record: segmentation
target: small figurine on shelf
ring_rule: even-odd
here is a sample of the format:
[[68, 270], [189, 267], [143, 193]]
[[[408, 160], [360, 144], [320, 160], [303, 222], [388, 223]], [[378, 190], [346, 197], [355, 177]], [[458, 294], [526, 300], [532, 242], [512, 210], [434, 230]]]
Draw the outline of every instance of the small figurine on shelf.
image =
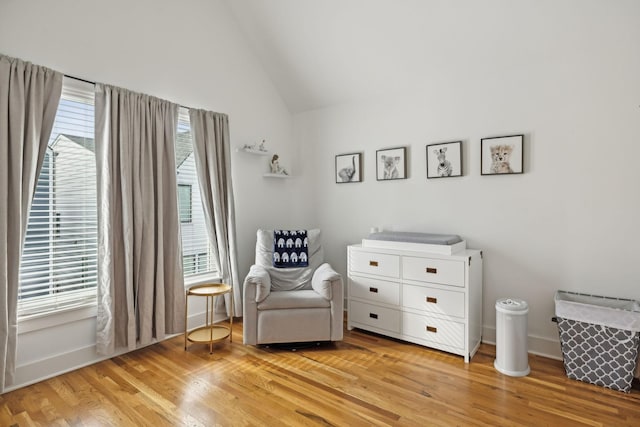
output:
[[267, 142], [263, 139], [261, 143], [260, 142], [258, 149], [260, 150], [258, 151], [266, 152], [267, 150], [265, 146], [265, 142]]
[[272, 156], [271, 163], [271, 173], [275, 174], [279, 174], [288, 175], [288, 172], [283, 168], [279, 165], [279, 157], [276, 153]]

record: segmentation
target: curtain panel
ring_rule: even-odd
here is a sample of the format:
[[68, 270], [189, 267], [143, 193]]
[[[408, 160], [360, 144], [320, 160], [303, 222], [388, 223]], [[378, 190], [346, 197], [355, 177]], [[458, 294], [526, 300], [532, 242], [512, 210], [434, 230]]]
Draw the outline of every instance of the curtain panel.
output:
[[227, 315], [242, 316], [242, 284], [239, 280], [237, 260], [235, 209], [232, 185], [228, 115], [202, 110], [190, 109], [189, 113], [194, 145], [194, 151], [196, 166], [207, 228], [215, 259], [220, 270], [222, 281], [232, 286], [234, 306], [232, 313], [228, 298], [226, 295], [225, 302]]
[[0, 54], [0, 392], [13, 383], [15, 369], [17, 330], [17, 307], [19, 283], [19, 269], [31, 204], [51, 133], [62, 90], [62, 74], [52, 70]]
[[116, 348], [126, 347], [130, 350], [163, 338], [168, 334], [184, 332], [184, 284], [181, 253], [180, 224], [178, 213], [175, 151], [178, 105], [157, 98], [102, 84], [96, 84], [95, 111], [96, 125], [95, 130], [96, 157], [98, 176], [98, 283], [97, 342], [98, 352], [105, 355], [112, 354]]

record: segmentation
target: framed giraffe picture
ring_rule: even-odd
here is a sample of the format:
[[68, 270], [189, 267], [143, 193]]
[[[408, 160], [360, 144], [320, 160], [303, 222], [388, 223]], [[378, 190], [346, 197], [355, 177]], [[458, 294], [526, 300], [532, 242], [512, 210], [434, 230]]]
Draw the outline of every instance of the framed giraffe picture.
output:
[[440, 178], [457, 177], [462, 176], [462, 141], [456, 141], [454, 142], [431, 144], [426, 146], [426, 154], [427, 178]]

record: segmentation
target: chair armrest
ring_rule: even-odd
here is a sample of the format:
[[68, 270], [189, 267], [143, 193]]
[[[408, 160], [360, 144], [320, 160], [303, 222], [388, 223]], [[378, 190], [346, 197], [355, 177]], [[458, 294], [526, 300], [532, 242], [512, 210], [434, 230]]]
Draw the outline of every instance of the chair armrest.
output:
[[344, 293], [342, 276], [333, 270], [333, 268], [327, 263], [320, 266], [314, 273], [312, 280], [312, 288], [319, 294], [326, 299], [330, 301], [331, 321], [330, 327], [331, 329], [330, 341], [339, 341], [343, 339], [344, 301]]
[[[332, 300], [333, 294], [333, 286], [342, 286], [342, 278], [327, 262], [318, 267], [312, 276], [312, 288], [320, 295], [327, 300]], [[336, 292], [342, 293], [342, 289], [336, 289]]]
[[264, 267], [256, 265], [252, 265], [248, 274], [245, 279], [244, 287], [245, 291], [245, 299], [249, 296], [254, 297], [256, 302], [261, 302], [270, 294], [271, 286], [271, 279], [269, 273]]

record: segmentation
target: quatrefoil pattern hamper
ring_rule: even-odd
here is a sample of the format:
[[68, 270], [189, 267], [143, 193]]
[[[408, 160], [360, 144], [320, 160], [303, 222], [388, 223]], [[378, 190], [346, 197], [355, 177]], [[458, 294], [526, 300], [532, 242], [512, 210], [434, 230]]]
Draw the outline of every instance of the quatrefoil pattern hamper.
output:
[[565, 370], [568, 377], [570, 378], [624, 392], [630, 392], [636, 368], [640, 343], [640, 305], [638, 301], [604, 297], [558, 291], [555, 298], [556, 315]]
[[631, 389], [638, 354], [639, 334], [635, 332], [561, 318], [557, 318], [565, 370], [569, 378], [602, 386], [616, 390], [627, 392]]

